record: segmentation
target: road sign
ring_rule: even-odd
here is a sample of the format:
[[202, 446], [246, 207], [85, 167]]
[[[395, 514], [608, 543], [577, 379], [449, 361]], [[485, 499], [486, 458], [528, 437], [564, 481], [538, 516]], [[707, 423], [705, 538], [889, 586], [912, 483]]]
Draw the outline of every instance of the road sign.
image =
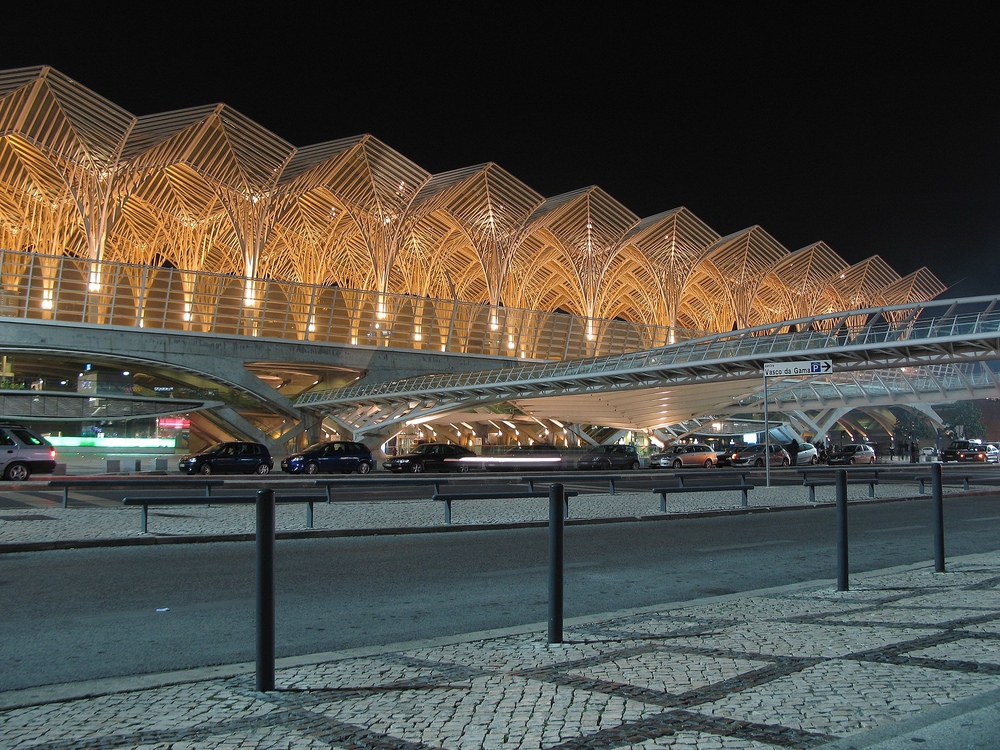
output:
[[764, 363], [764, 376], [792, 376], [826, 374], [833, 371], [833, 365], [832, 360], [818, 360], [814, 361], [802, 361], [779, 363]]

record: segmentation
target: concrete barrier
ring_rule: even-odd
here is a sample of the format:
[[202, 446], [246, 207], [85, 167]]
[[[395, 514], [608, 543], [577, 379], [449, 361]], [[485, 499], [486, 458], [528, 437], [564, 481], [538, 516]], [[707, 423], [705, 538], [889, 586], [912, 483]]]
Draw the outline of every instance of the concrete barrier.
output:
[[106, 473], [121, 473], [142, 472], [142, 458], [137, 458], [130, 457], [126, 458], [105, 458], [105, 469]]

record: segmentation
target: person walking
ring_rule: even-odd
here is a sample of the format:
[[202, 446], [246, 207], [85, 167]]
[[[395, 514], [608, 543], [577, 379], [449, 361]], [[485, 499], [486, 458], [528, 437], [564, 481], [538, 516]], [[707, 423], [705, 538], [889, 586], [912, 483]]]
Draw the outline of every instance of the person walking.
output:
[[918, 463], [919, 449], [918, 441], [913, 440], [910, 444], [910, 455], [911, 463]]

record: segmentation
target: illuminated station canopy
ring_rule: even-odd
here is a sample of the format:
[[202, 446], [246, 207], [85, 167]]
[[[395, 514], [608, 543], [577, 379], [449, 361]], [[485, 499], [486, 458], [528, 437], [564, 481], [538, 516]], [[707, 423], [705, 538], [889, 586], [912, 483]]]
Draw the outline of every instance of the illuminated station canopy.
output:
[[[377, 315], [392, 298], [451, 300], [495, 311], [526, 310], [571, 315], [595, 326], [604, 320], [671, 332], [668, 340], [745, 328], [822, 313], [932, 300], [947, 287], [925, 267], [902, 277], [877, 255], [850, 265], [822, 240], [791, 251], [758, 225], [721, 235], [684, 206], [641, 218], [596, 185], [546, 198], [493, 162], [433, 175], [368, 133], [297, 148], [223, 103], [136, 116], [49, 66], [0, 71], [0, 247], [8, 251], [228, 276], [243, 280], [246, 304], [253, 304], [258, 284], [278, 281], [348, 290], [373, 297]], [[427, 346], [414, 331], [410, 347]]]

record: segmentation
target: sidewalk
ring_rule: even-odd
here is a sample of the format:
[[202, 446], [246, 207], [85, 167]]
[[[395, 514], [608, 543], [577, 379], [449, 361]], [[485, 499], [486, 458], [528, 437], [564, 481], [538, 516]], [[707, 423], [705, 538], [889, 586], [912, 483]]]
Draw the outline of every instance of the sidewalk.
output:
[[[437, 640], [278, 660], [275, 692], [257, 692], [254, 663], [0, 693], [0, 748], [186, 748], [205, 750], [240, 748], [604, 748], [653, 749], [874, 748], [889, 750], [919, 745], [924, 750], [997, 747], [1000, 709], [1000, 550], [989, 554], [949, 559], [945, 573], [934, 573], [933, 562], [851, 576], [850, 591], [837, 592], [835, 581], [824, 581], [565, 621], [562, 643], [548, 644], [546, 623]], [[47, 509], [82, 536], [120, 517], [122, 534], [137, 535], [137, 509]], [[200, 522], [217, 530], [242, 527], [238, 507], [204, 509]], [[648, 497], [615, 496], [615, 503], [648, 502]], [[2, 523], [0, 530], [33, 522]], [[767, 503], [778, 505], [778, 487]]]

